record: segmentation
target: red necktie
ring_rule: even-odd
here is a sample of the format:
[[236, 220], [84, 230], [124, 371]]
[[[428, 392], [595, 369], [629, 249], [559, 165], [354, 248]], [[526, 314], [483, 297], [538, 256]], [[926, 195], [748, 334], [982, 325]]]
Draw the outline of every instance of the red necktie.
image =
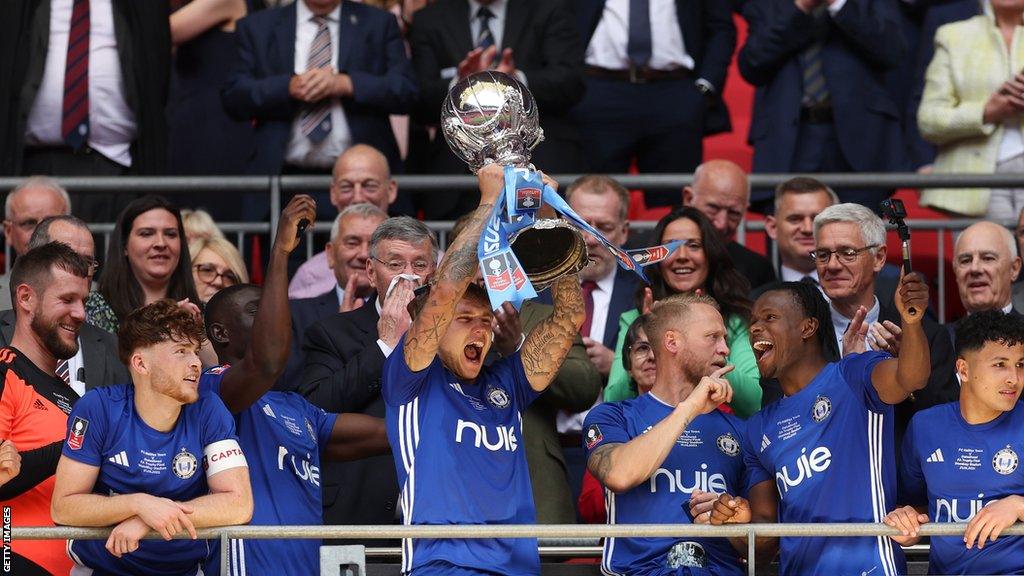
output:
[[581, 336], [590, 338], [590, 334], [594, 310], [594, 304], [593, 293], [597, 286], [596, 282], [590, 280], [586, 280], [581, 283], [581, 288], [585, 304], [585, 318], [580, 330]]
[[66, 143], [74, 149], [79, 149], [87, 140], [89, 129], [89, 110], [88, 87], [90, 14], [89, 0], [74, 0], [72, 10], [65, 71], [61, 131], [62, 137]]

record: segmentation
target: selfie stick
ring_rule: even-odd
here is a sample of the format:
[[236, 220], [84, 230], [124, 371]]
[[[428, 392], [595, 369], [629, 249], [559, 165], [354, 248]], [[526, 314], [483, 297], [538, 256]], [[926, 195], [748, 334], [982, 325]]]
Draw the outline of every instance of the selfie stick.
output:
[[[901, 200], [887, 200], [882, 201], [881, 206], [882, 212], [888, 219], [890, 223], [896, 226], [898, 235], [902, 243], [903, 270], [905, 277], [913, 272], [911, 260], [910, 239], [910, 233], [905, 221], [906, 211]], [[918, 312], [915, 307], [910, 307], [907, 312], [912, 316], [916, 316]]]

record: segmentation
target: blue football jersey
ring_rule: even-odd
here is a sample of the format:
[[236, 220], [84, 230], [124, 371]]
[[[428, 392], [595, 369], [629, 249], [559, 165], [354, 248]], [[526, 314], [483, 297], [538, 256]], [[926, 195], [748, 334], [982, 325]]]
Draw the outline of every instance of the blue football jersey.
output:
[[[538, 395], [530, 386], [518, 353], [484, 368], [473, 385], [463, 383], [437, 359], [420, 372], [412, 372], [404, 361], [404, 337], [385, 363], [382, 384], [388, 434], [396, 465], [404, 524], [534, 524], [535, 512], [522, 434], [522, 412]], [[510, 575], [538, 574], [540, 569], [536, 539], [408, 539], [403, 542], [403, 573], [424, 567], [444, 573], [444, 564]]]
[[[224, 440], [237, 441], [233, 420], [218, 396], [201, 393], [197, 402], [183, 406], [177, 423], [172, 431], [160, 432], [149, 427], [135, 411], [133, 384], [94, 388], [77, 402], [68, 419], [68, 435], [62, 450], [63, 455], [76, 461], [100, 468], [93, 494], [110, 495], [144, 493], [177, 501], [188, 501], [208, 493], [204, 453], [211, 445]], [[161, 540], [143, 540], [136, 551], [117, 559], [104, 548], [105, 540], [70, 540], [68, 546], [69, 553], [75, 562], [104, 574], [125, 575], [144, 573], [161, 576], [196, 575], [212, 544], [204, 540], [176, 539], [168, 542]]]
[[[742, 494], [746, 480], [741, 450], [745, 424], [734, 416], [715, 411], [695, 418], [679, 437], [663, 463], [648, 480], [628, 491], [618, 494], [605, 490], [608, 524], [690, 524], [686, 509], [693, 489], [717, 493]], [[709, 573], [741, 575], [745, 572], [736, 552], [728, 540], [723, 538], [606, 538], [601, 571], [608, 575], [630, 574], [657, 575], [678, 574], [681, 568], [706, 568]], [[590, 411], [585, 421], [584, 447], [589, 453], [601, 446], [613, 443], [624, 443], [644, 434], [672, 413], [674, 407], [663, 402], [650, 392], [630, 400], [601, 404]]]
[[[314, 406], [296, 393], [270, 391], [263, 395], [247, 409], [234, 416], [240, 446], [247, 458], [255, 510], [250, 525], [320, 525], [322, 521], [322, 498], [320, 480], [320, 451], [328, 445], [337, 416]], [[319, 540], [268, 539], [230, 541], [230, 576], [269, 574], [319, 574]], [[200, 379], [200, 391], [219, 395], [221, 381], [229, 367], [219, 366], [206, 371]], [[220, 549], [216, 546], [204, 570], [207, 576], [219, 574]]]
[[[750, 476], [748, 487], [767, 481], [774, 482], [779, 496], [778, 521], [783, 523], [880, 522], [895, 503], [896, 483], [893, 407], [881, 401], [871, 381], [872, 370], [880, 362], [889, 358], [886, 353], [869, 352], [847, 356], [838, 362], [828, 364], [802, 391], [772, 403], [750, 418], [743, 452]], [[887, 537], [823, 538], [792, 537], [780, 539], [780, 574], [865, 574], [889, 576], [906, 573], [902, 550]]]
[[[971, 425], [963, 419], [958, 401], [921, 411], [912, 418], [903, 442], [900, 476], [900, 502], [918, 506], [927, 503], [929, 519], [934, 522], [969, 522], [981, 507], [1011, 495], [1024, 495], [1024, 470], [1020, 466], [1019, 456], [1024, 453], [1024, 407], [1020, 402], [1010, 411], [985, 424]], [[930, 574], [1024, 574], [1024, 537], [1006, 537], [985, 544], [984, 549], [967, 549], [961, 537], [931, 537]]]

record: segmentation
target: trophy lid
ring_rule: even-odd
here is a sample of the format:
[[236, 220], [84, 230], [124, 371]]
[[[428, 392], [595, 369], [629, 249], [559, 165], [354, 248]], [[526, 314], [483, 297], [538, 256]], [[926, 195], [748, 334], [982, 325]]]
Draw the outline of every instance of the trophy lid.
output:
[[484, 71], [469, 75], [455, 84], [443, 102], [441, 113], [441, 129], [452, 151], [467, 164], [474, 173], [490, 161], [524, 167], [529, 164], [531, 150], [543, 140], [536, 103], [528, 88], [510, 75], [494, 71]]

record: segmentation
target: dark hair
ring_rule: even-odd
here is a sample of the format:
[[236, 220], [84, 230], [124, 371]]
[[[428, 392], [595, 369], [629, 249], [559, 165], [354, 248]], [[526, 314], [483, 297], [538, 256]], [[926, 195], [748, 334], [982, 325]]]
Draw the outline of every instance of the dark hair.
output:
[[187, 298], [192, 302], [199, 303], [199, 298], [194, 285], [190, 258], [180, 212], [175, 206], [162, 196], [148, 195], [131, 202], [124, 208], [118, 218], [109, 246], [103, 272], [99, 280], [99, 291], [119, 319], [125, 318], [129, 312], [144, 304], [144, 294], [141, 286], [132, 271], [126, 252], [129, 236], [135, 220], [142, 214], [151, 210], [160, 209], [170, 212], [176, 220], [180, 240], [179, 261], [169, 280], [167, 292], [167, 297], [176, 301]]
[[636, 342], [642, 329], [647, 334], [647, 328], [649, 315], [640, 315], [631, 323], [626, 333], [624, 341], [622, 357], [622, 365], [627, 373], [631, 370], [632, 366], [631, 356], [630, 352], [632, 347]]
[[260, 287], [254, 284], [248, 283], [243, 283], [227, 287], [215, 293], [207, 303], [204, 309], [204, 315], [208, 336], [213, 336], [209, 334], [209, 327], [213, 324], [219, 322], [223, 323], [228, 316], [237, 316], [240, 312], [238, 308], [239, 302], [239, 298], [246, 292], [252, 290], [259, 291]]
[[29, 249], [39, 247], [52, 241], [50, 234], [50, 227], [57, 222], [65, 222], [72, 226], [89, 231], [88, 226], [84, 221], [77, 217], [70, 215], [59, 215], [45, 218], [39, 222], [30, 238], [28, 245]]
[[12, 303], [16, 303], [17, 299], [16, 295], [17, 287], [22, 284], [27, 284], [37, 291], [45, 290], [46, 285], [52, 281], [52, 269], [57, 268], [81, 278], [87, 278], [89, 271], [89, 262], [66, 244], [59, 242], [51, 242], [29, 250], [15, 261], [11, 274], [9, 287]]
[[[739, 315], [745, 322], [750, 320], [751, 303], [747, 296], [750, 290], [750, 282], [737, 271], [725, 245], [711, 223], [703, 213], [694, 208], [685, 206], [677, 208], [659, 220], [654, 230], [654, 242], [662, 243], [666, 227], [676, 220], [688, 219], [696, 223], [700, 231], [708, 274], [702, 290], [717, 301], [727, 324], [731, 315]], [[675, 293], [662, 277], [659, 266], [650, 266], [645, 269], [655, 302]], [[638, 303], [637, 308], [641, 308], [644, 295], [644, 286], [640, 285], [636, 297]]]
[[1024, 343], [1024, 319], [1014, 314], [1007, 314], [999, 310], [991, 310], [971, 314], [958, 322], [955, 329], [956, 337], [956, 355], [962, 358], [965, 352], [981, 350], [987, 342], [995, 342], [1007, 346], [1013, 346]]
[[824, 358], [828, 362], [839, 361], [841, 355], [832, 325], [831, 309], [817, 286], [809, 282], [776, 282], [767, 286], [764, 290], [762, 296], [771, 292], [787, 292], [795, 303], [802, 309], [803, 317], [817, 319], [818, 325], [816, 336]]
[[118, 357], [128, 367], [132, 355], [136, 350], [171, 340], [176, 342], [191, 341], [200, 346], [205, 339], [203, 324], [188, 311], [177, 305], [175, 301], [165, 298], [130, 312], [120, 323], [118, 334]]

